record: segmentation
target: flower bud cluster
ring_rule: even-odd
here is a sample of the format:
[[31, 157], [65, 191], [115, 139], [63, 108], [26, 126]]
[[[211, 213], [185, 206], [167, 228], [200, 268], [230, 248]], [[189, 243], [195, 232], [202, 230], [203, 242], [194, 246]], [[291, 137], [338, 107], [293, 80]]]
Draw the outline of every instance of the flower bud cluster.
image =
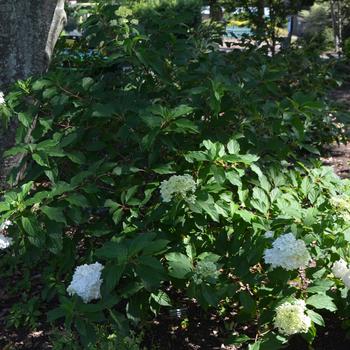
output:
[[191, 175], [186, 174], [184, 175], [173, 175], [167, 180], [162, 181], [160, 185], [160, 190], [163, 202], [170, 202], [173, 198], [174, 195], [180, 195], [184, 199], [189, 202], [193, 203], [196, 197], [195, 197], [194, 193], [196, 189], [196, 183]]
[[194, 282], [194, 283], [198, 285], [203, 283], [204, 282], [215, 283], [220, 273], [218, 270], [217, 264], [211, 261], [207, 261], [203, 260], [198, 262], [195, 268], [194, 274], [192, 278]]
[[350, 199], [348, 196], [344, 195], [337, 195], [339, 196], [335, 196], [331, 197], [330, 201], [333, 206], [337, 211], [343, 218], [346, 221], [350, 221]]

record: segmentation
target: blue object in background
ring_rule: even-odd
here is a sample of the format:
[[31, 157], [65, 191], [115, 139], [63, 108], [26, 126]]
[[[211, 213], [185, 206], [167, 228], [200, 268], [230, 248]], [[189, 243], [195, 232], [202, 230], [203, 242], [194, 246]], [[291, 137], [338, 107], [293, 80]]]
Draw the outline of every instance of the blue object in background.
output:
[[233, 38], [241, 39], [244, 36], [250, 36], [252, 35], [252, 31], [251, 28], [247, 27], [229, 26], [231, 27], [226, 27], [226, 37]]

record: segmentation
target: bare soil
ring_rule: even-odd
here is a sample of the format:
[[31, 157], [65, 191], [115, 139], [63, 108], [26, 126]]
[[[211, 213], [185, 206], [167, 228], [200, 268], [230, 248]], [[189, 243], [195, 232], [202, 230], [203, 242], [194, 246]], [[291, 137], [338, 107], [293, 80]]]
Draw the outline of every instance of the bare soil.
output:
[[[337, 174], [342, 178], [350, 178], [350, 144], [349, 142], [346, 144], [335, 144], [325, 148], [324, 155], [321, 159], [325, 165], [332, 166]], [[329, 97], [340, 105], [345, 114], [349, 114], [348, 118], [350, 118], [350, 83], [342, 85], [342, 87], [333, 91], [332, 92]], [[349, 125], [345, 126], [349, 129]]]

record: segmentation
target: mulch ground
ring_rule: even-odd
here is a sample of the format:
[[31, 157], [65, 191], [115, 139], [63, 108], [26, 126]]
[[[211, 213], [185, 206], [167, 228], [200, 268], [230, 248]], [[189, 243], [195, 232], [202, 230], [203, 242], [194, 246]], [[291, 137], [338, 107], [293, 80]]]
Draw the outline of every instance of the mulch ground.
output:
[[[342, 178], [350, 178], [350, 141], [349, 143], [337, 145], [337, 144], [332, 145], [326, 148], [324, 152], [324, 155], [321, 159], [325, 165], [332, 166], [337, 174]], [[329, 97], [340, 105], [341, 105], [344, 112], [350, 114], [350, 82], [342, 87], [332, 92]], [[350, 125], [350, 120], [348, 122]]]

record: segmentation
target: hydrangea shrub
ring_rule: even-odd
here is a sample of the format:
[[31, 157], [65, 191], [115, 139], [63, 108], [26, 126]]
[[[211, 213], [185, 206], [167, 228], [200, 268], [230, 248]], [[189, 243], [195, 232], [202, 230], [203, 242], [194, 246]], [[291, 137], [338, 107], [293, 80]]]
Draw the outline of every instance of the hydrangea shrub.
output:
[[[64, 323], [65, 330], [79, 335], [81, 344], [85, 349], [100, 343], [99, 333], [103, 327], [103, 339], [114, 343], [116, 335], [128, 337], [134, 331], [141, 335], [143, 325], [153, 318], [184, 302], [184, 298], [196, 301], [205, 312], [214, 308], [235, 325], [226, 342], [258, 349], [283, 347], [291, 335], [300, 334], [311, 344], [318, 327], [326, 325], [322, 313], [326, 310], [342, 317], [350, 310], [346, 300], [350, 278], [348, 273], [350, 228], [347, 202], [350, 197], [349, 181], [338, 178], [330, 168], [296, 162], [299, 152], [316, 152], [319, 144], [342, 137], [329, 114], [334, 110], [324, 99], [326, 85], [333, 85], [328, 68], [318, 62], [318, 58], [305, 56], [297, 49], [286, 56], [267, 57], [259, 52], [240, 52], [223, 55], [215, 49], [215, 43], [208, 35], [213, 28], [203, 25], [186, 29], [177, 22], [158, 20], [149, 31], [138, 25], [130, 10], [107, 1], [97, 7], [88, 19], [78, 53], [57, 55], [55, 68], [43, 78], [19, 83], [6, 97], [1, 108], [6, 123], [11, 116], [18, 122], [17, 143], [6, 155], [21, 155], [21, 162], [8, 181], [15, 186], [4, 193], [0, 203], [1, 229], [1, 274], [8, 279], [14, 270], [26, 271], [27, 275], [40, 270], [40, 304], [48, 308], [47, 319], [52, 325]], [[66, 75], [65, 66], [73, 68]]]

